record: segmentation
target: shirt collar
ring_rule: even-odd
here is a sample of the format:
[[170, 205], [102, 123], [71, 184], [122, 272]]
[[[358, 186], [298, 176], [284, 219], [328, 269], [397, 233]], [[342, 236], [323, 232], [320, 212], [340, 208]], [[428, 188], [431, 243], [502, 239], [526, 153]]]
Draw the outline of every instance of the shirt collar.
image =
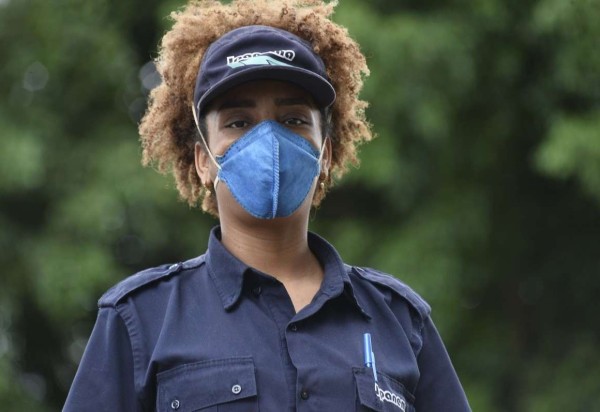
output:
[[[218, 225], [211, 230], [206, 257], [209, 274], [213, 280], [218, 293], [226, 310], [232, 309], [240, 298], [243, 288], [245, 274], [253, 269], [231, 254], [223, 245], [220, 239], [221, 235], [220, 228]], [[370, 318], [363, 308], [354, 292], [347, 268], [333, 246], [316, 234], [308, 232], [308, 243], [311, 250], [319, 260], [324, 270], [324, 279], [316, 299], [325, 301], [338, 296], [342, 295], [366, 317]], [[322, 306], [321, 302], [318, 307]]]
[[223, 245], [220, 240], [221, 236], [220, 227], [216, 226], [211, 230], [208, 245], [207, 257], [206, 260], [209, 274], [213, 280], [218, 293], [222, 301], [224, 308], [228, 311], [238, 300], [242, 290], [244, 275], [251, 268], [243, 262], [231, 254]]

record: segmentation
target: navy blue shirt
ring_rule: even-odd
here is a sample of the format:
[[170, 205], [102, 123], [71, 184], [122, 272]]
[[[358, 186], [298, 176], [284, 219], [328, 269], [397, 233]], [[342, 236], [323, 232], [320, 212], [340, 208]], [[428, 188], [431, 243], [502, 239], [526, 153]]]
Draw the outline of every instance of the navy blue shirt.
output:
[[[100, 300], [97, 320], [66, 402], [65, 411], [333, 411], [470, 411], [467, 400], [442, 342], [430, 317], [430, 308], [415, 292], [395, 278], [371, 269], [346, 266], [333, 247], [317, 235], [309, 234], [309, 246], [324, 268], [324, 280], [312, 302], [297, 313], [283, 285], [272, 276], [256, 271], [233, 256], [222, 245], [217, 227], [211, 233], [207, 254], [185, 262], [146, 270], [124, 280], [108, 291]], [[375, 356], [377, 383], [372, 368], [365, 367], [363, 333], [370, 333]]]

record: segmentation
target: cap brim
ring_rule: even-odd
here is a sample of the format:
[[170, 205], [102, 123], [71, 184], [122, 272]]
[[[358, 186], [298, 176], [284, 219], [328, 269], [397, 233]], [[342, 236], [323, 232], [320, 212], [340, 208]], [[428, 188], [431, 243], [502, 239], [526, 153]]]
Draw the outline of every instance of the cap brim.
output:
[[330, 106], [335, 101], [336, 95], [334, 88], [326, 79], [308, 70], [296, 67], [288, 66], [260, 66], [258, 67], [251, 67], [230, 76], [213, 85], [202, 97], [198, 102], [197, 107], [199, 113], [202, 113], [214, 99], [232, 88], [247, 82], [257, 80], [277, 80], [289, 82], [296, 85], [310, 93], [319, 108], [324, 108]]

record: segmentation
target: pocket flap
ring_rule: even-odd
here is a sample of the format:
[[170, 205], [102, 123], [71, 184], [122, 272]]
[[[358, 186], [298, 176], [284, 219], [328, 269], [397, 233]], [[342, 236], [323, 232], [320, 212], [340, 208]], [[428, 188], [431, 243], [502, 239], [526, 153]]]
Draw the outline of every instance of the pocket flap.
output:
[[413, 411], [414, 396], [409, 392], [405, 388], [400, 382], [384, 374], [378, 372], [377, 377], [378, 381], [375, 384], [371, 369], [361, 368], [353, 368], [357, 389], [358, 399], [361, 405], [376, 411], [386, 411], [409, 412]]
[[378, 400], [375, 392], [373, 376], [363, 369], [353, 369], [357, 389], [358, 399], [361, 405], [369, 408], [375, 411], [382, 411], [382, 404]]
[[179, 366], [157, 374], [158, 389], [157, 394], [157, 411], [164, 411], [191, 412], [214, 405], [256, 396], [257, 392], [253, 359], [249, 357], [243, 358], [233, 358], [203, 361]]

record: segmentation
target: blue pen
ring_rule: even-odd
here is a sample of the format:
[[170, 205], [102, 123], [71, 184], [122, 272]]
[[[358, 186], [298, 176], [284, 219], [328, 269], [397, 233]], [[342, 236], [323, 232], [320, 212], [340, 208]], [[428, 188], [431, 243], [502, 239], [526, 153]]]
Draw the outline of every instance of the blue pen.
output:
[[371, 337], [370, 333], [364, 333], [363, 337], [364, 359], [364, 363], [366, 368], [372, 368], [374, 379], [377, 383], [377, 377], [375, 360], [375, 356], [373, 352], [372, 347]]

